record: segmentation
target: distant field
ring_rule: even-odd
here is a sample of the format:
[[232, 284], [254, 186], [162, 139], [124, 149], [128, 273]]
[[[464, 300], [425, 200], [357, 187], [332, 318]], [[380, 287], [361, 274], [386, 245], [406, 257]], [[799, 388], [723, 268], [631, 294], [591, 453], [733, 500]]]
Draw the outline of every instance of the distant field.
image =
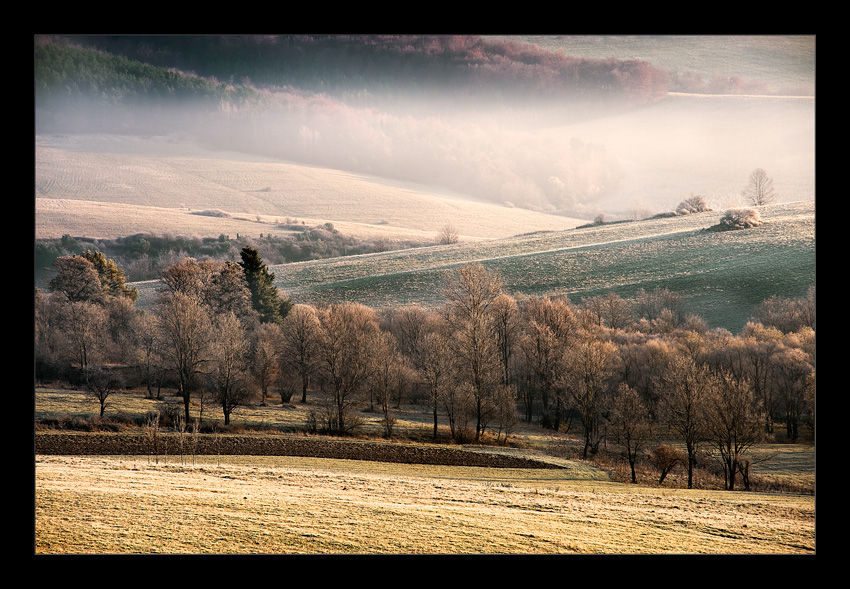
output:
[[[71, 236], [119, 237], [139, 233], [189, 234], [216, 237], [221, 233], [244, 233], [255, 237], [273, 230], [267, 224], [292, 218], [314, 224], [329, 221], [345, 232], [358, 237], [393, 234], [408, 237], [434, 236], [450, 221], [462, 236], [473, 238], [504, 237], [533, 230], [569, 229], [586, 221], [475, 201], [451, 191], [362, 175], [228, 152], [209, 151], [192, 144], [171, 142], [161, 139], [103, 136], [36, 136], [36, 238]], [[204, 218], [186, 213], [213, 209], [226, 212], [236, 219]], [[255, 222], [258, 216], [265, 224]]]

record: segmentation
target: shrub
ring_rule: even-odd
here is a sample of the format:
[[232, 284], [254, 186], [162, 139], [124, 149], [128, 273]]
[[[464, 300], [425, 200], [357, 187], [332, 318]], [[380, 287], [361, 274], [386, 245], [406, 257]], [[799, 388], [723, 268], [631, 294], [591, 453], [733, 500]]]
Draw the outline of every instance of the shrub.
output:
[[676, 209], [676, 214], [681, 215], [710, 211], [711, 210], [706, 204], [702, 196], [697, 195], [693, 195], [679, 203]]
[[668, 474], [677, 466], [685, 463], [686, 459], [682, 452], [669, 446], [662, 444], [653, 450], [651, 456], [651, 461], [653, 465], [659, 472], [659, 476], [658, 485], [662, 484]]
[[760, 214], [755, 209], [744, 208], [740, 209], [730, 209], [725, 212], [719, 223], [716, 227], [721, 230], [728, 230], [743, 229], [757, 227], [763, 224]]

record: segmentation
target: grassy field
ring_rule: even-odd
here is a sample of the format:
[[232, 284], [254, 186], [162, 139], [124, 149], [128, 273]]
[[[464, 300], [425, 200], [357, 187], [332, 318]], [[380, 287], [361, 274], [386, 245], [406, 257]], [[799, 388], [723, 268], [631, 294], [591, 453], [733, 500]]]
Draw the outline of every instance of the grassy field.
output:
[[481, 262], [504, 277], [507, 292], [529, 294], [565, 293], [577, 304], [582, 298], [614, 291], [627, 298], [641, 289], [667, 288], [681, 296], [688, 312], [702, 316], [711, 325], [739, 331], [758, 304], [773, 294], [789, 297], [803, 296], [815, 278], [815, 226], [813, 201], [767, 207], [762, 213], [766, 225], [752, 230], [720, 233], [701, 231], [719, 221], [720, 212], [709, 212], [690, 216], [601, 226], [562, 232], [543, 233], [472, 243], [401, 251], [338, 259], [273, 266], [278, 287], [300, 302], [318, 303], [351, 300], [379, 308], [411, 303], [430, 305], [442, 303], [441, 285], [453, 267], [472, 261]]
[[[555, 470], [433, 466], [287, 457], [195, 456], [35, 456], [35, 551], [40, 554], [219, 553], [306, 554], [320, 553], [395, 554], [513, 554], [653, 554], [806, 554], [815, 552], [815, 494], [726, 492], [654, 486], [645, 474], [640, 485], [623, 484], [610, 472], [584, 461], [551, 457], [565, 468]], [[800, 445], [771, 445], [760, 450], [774, 458], [757, 466], [758, 475], [814, 488], [814, 448]], [[87, 419], [97, 411], [94, 402], [79, 390], [36, 389], [36, 420], [52, 417]], [[245, 427], [300, 428], [311, 404], [257, 406], [238, 409], [233, 421]], [[580, 442], [567, 434], [554, 435], [523, 423], [512, 436], [515, 446], [501, 451], [541, 455], [548, 445], [577, 446]], [[156, 405], [137, 391], [116, 395], [107, 414], [139, 417]], [[405, 404], [398, 413], [400, 436], [416, 437], [429, 429], [427, 409]], [[378, 432], [378, 416], [364, 412], [364, 435]], [[207, 409], [206, 420], [220, 419], [213, 408]]]
[[651, 489], [577, 477], [569, 471], [532, 471], [512, 469], [453, 468], [291, 458], [238, 458], [196, 460], [195, 465], [153, 464], [124, 457], [84, 457], [38, 456], [35, 465], [35, 551], [39, 554], [176, 554], [352, 554], [812, 554], [815, 550], [815, 512], [813, 496]]

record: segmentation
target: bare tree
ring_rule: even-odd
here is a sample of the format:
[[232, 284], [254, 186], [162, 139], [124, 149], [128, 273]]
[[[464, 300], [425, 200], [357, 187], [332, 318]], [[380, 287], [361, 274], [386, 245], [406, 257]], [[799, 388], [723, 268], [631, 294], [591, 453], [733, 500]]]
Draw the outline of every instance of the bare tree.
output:
[[688, 488], [693, 488], [693, 478], [699, 444], [704, 441], [706, 433], [705, 418], [707, 410], [708, 399], [718, 385], [715, 377], [704, 364], [697, 363], [694, 359], [685, 355], [680, 355], [673, 359], [659, 377], [659, 387], [661, 394], [660, 415], [685, 446], [687, 455]]
[[395, 338], [391, 333], [383, 331], [376, 336], [375, 343], [371, 351], [371, 359], [373, 363], [369, 380], [371, 392], [378, 403], [382, 414], [382, 424], [385, 436], [390, 439], [393, 433], [394, 417], [391, 413], [391, 406], [393, 397], [402, 388], [407, 377], [407, 367], [405, 358], [399, 353]]
[[[139, 368], [142, 380], [145, 384], [148, 398], [161, 398], [161, 391], [167, 370], [166, 363], [161, 346], [163, 342], [161, 335], [157, 332], [158, 324], [156, 316], [150, 313], [145, 313], [140, 319], [136, 340], [138, 344]], [[156, 386], [156, 394], [153, 393]]]
[[522, 365], [525, 376], [521, 395], [525, 401], [526, 421], [532, 421], [534, 397], [539, 394], [543, 407], [545, 425], [556, 430], [560, 429], [565, 399], [564, 389], [558, 386], [563, 382], [566, 365], [563, 350], [567, 348], [577, 329], [577, 319], [570, 303], [564, 299], [553, 299], [549, 297], [531, 297], [523, 302], [520, 322], [523, 326], [523, 332], [520, 338], [519, 346], [522, 357]]
[[310, 305], [296, 304], [282, 321], [280, 345], [281, 376], [288, 378], [290, 374], [295, 376], [300, 384], [301, 394], [301, 402], [306, 403], [310, 380], [318, 368], [318, 358], [321, 327], [319, 316], [316, 309]]
[[512, 370], [512, 361], [519, 329], [519, 313], [516, 299], [510, 295], [502, 293], [494, 301], [490, 310], [496, 337], [500, 363], [502, 371], [502, 384], [506, 386], [512, 383], [513, 379]]
[[332, 305], [320, 313], [321, 329], [318, 344], [320, 379], [323, 389], [331, 395], [331, 402], [328, 408], [328, 426], [332, 433], [349, 434], [358, 423], [351, 410], [362, 401], [363, 390], [373, 366], [370, 356], [374, 347], [379, 330], [377, 314], [371, 309], [361, 304], [353, 303], [341, 303]]
[[103, 418], [107, 404], [108, 398], [121, 389], [122, 385], [121, 379], [110, 369], [103, 367], [90, 367], [84, 370], [84, 377], [88, 394], [99, 402], [100, 417]]
[[87, 369], [90, 363], [99, 360], [105, 350], [107, 337], [106, 327], [107, 313], [101, 305], [88, 301], [62, 302], [59, 307], [60, 320], [57, 326], [61, 331], [60, 336], [66, 344], [61, 346], [83, 371]]
[[123, 296], [116, 296], [108, 299], [105, 305], [107, 315], [106, 328], [110, 343], [110, 351], [109, 356], [116, 362], [134, 365], [138, 359], [139, 344], [138, 339], [142, 314], [135, 308], [135, 304], [131, 298]]
[[449, 385], [452, 373], [452, 366], [449, 341], [441, 330], [432, 330], [425, 334], [420, 345], [419, 364], [419, 372], [425, 384], [429, 401], [433, 415], [433, 438], [436, 439], [438, 434], [438, 411], [446, 389]]
[[627, 327], [633, 323], [634, 319], [632, 315], [631, 307], [627, 301], [610, 291], [606, 296], [596, 296], [582, 301], [582, 307], [591, 313], [592, 316], [598, 326], [606, 326], [612, 329], [622, 329]]
[[281, 335], [279, 325], [274, 323], [262, 323], [252, 333], [251, 344], [251, 355], [250, 370], [255, 383], [260, 390], [261, 400], [261, 406], [266, 406], [270, 386], [277, 380], [279, 366], [279, 343]]
[[814, 369], [805, 351], [799, 348], [782, 346], [770, 357], [770, 364], [772, 368], [772, 383], [778, 393], [780, 403], [784, 411], [787, 438], [793, 442], [797, 441], [799, 434], [799, 426], [806, 407], [806, 393], [810, 377], [814, 376]]
[[683, 454], [678, 450], [664, 443], [653, 450], [650, 458], [654, 467], [660, 472], [659, 477], [658, 484], [661, 485], [669, 473], [677, 466], [685, 462]]
[[229, 425], [232, 412], [247, 401], [251, 392], [250, 386], [251, 378], [249, 367], [250, 342], [240, 321], [232, 311], [216, 317], [213, 344], [211, 352], [211, 366], [210, 375], [216, 400], [222, 409], [224, 416], [224, 425]]
[[257, 314], [252, 305], [251, 292], [242, 270], [236, 263], [213, 260], [205, 260], [199, 261], [193, 258], [185, 258], [170, 265], [161, 275], [165, 293], [180, 293], [193, 299], [207, 308], [212, 316], [231, 311], [244, 322], [257, 318]]
[[444, 290], [447, 300], [447, 315], [453, 328], [451, 341], [459, 369], [455, 375], [470, 386], [474, 399], [476, 417], [475, 442], [479, 441], [493, 408], [489, 398], [500, 383], [501, 376], [496, 335], [490, 310], [501, 293], [502, 279], [478, 264], [460, 267], [448, 282]]
[[612, 422], [615, 440], [625, 449], [630, 467], [632, 483], [636, 483], [636, 464], [637, 458], [641, 451], [652, 438], [652, 431], [650, 415], [637, 392], [622, 382], [615, 394], [612, 405]]
[[[764, 440], [764, 434], [762, 410], [749, 381], [737, 379], [722, 371], [717, 381], [718, 385], [713, 388], [708, 396], [706, 416], [706, 427], [707, 439], [718, 451], [724, 468], [727, 490], [734, 490], [736, 476], [744, 467], [743, 458], [752, 446]], [[744, 476], [749, 476], [748, 467]]]
[[567, 352], [567, 368], [562, 386], [569, 392], [569, 398], [574, 408], [580, 415], [584, 432], [584, 441], [583, 458], [587, 458], [589, 453], [596, 453], [603, 438], [602, 422], [610, 404], [610, 394], [611, 380], [615, 373], [618, 358], [616, 346], [609, 342], [585, 335]]
[[776, 195], [772, 180], [763, 168], [757, 168], [750, 174], [747, 186], [742, 190], [742, 195], [752, 206], [761, 206], [773, 203], [776, 199]]
[[190, 407], [192, 395], [201, 383], [199, 377], [211, 358], [211, 321], [205, 308], [194, 298], [179, 291], [163, 297], [156, 310], [158, 332], [160, 336], [162, 353], [176, 373], [178, 386], [178, 394], [183, 400], [186, 423], [190, 422]]
[[495, 427], [496, 433], [497, 443], [506, 444], [509, 435], [519, 422], [519, 414], [517, 410], [517, 395], [515, 387], [510, 385], [503, 385], [497, 388], [493, 398]]
[[458, 381], [441, 389], [440, 401], [444, 410], [452, 439], [461, 444], [470, 438], [468, 434], [470, 420], [474, 418], [476, 401], [473, 389], [470, 383], [462, 381]]
[[441, 229], [439, 235], [439, 240], [440, 244], [445, 245], [458, 243], [459, 239], [459, 235], [457, 230], [453, 224], [447, 222]]

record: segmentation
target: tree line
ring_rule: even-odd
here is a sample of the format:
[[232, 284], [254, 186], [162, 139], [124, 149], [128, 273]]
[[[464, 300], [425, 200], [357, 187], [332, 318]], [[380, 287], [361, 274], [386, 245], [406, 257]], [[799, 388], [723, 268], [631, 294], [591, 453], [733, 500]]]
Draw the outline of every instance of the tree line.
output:
[[237, 260], [243, 247], [254, 248], [269, 265], [363, 254], [436, 244], [445, 238], [443, 231], [431, 241], [420, 241], [383, 238], [364, 239], [342, 233], [329, 222], [310, 226], [291, 219], [285, 219], [275, 223], [274, 229], [292, 231], [288, 234], [262, 233], [258, 236], [220, 234], [217, 238], [176, 235], [137, 234], [112, 239], [76, 238], [66, 234], [59, 238], [36, 239], [35, 250], [36, 282], [45, 282], [53, 271], [52, 267], [54, 260], [96, 249], [120, 266], [132, 282], [158, 279], [165, 269], [184, 258], [212, 258], [226, 260]]
[[649, 453], [664, 475], [679, 461], [687, 468], [689, 488], [704, 448], [711, 448], [722, 461], [727, 488], [733, 489], [739, 476], [747, 486], [752, 447], [770, 439], [794, 441], [814, 430], [814, 287], [801, 299], [770, 298], [739, 334], [709, 327], [698, 317], [687, 314], [675, 293], [661, 289], [626, 300], [613, 293], [572, 303], [566, 296], [528, 296], [506, 293], [501, 277], [478, 263], [457, 268], [442, 287], [445, 303], [436, 309], [414, 305], [378, 310], [351, 301], [319, 306], [293, 302], [273, 286], [274, 277], [255, 250], [245, 247], [239, 263], [184, 258], [163, 271], [161, 292], [155, 306], [144, 313], [135, 308], [133, 291], [124, 286], [120, 269], [97, 252], [57, 258], [49, 292], [35, 291], [36, 378], [40, 381], [76, 376], [101, 403], [101, 414], [108, 396], [123, 386], [117, 366], [132, 370], [151, 398], [161, 398], [164, 386], [177, 391], [185, 424], [204, 419], [204, 407], [219, 406], [226, 426], [236, 408], [249, 403], [269, 404], [276, 394], [284, 404], [295, 398], [315, 405], [305, 426], [311, 431], [340, 435], [353, 434], [362, 424], [362, 410], [366, 405], [380, 412], [384, 435], [392, 437], [396, 411], [403, 402], [426, 404], [433, 419], [433, 438], [442, 426], [456, 443], [504, 442], [521, 420], [560, 432], [580, 432], [583, 458], [594, 456], [603, 444], [616, 444], [628, 459], [634, 482], [636, 462]]

